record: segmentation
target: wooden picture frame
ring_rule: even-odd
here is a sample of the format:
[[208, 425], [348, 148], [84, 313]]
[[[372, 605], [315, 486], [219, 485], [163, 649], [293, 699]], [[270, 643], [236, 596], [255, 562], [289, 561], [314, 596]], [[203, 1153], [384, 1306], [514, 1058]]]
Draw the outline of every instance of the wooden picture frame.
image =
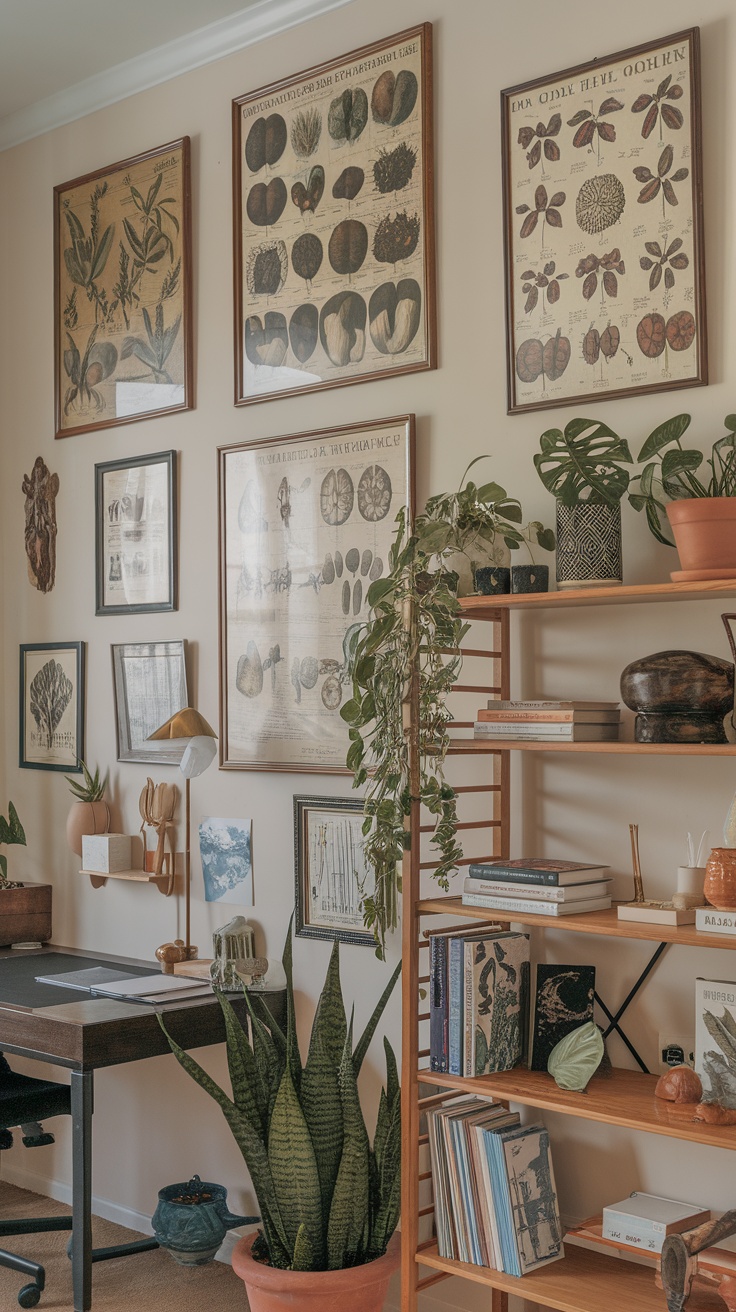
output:
[[704, 384], [708, 382], [703, 220], [699, 28], [692, 28], [501, 92], [506, 289], [508, 412], [515, 413]]
[[85, 659], [85, 642], [20, 644], [19, 707], [19, 768], [61, 771], [67, 773], [80, 773], [84, 757]]
[[186, 662], [186, 644], [184, 640], [113, 644], [111, 648], [116, 724], [117, 760], [122, 761], [178, 765], [184, 750], [182, 743], [172, 740], [170, 750], [161, 750], [160, 745], [146, 746], [147, 738], [173, 715], [188, 705]]
[[369, 583], [384, 575], [395, 534], [395, 516], [402, 507], [414, 510], [414, 418], [413, 414], [219, 448], [220, 618], [220, 765], [230, 769], [267, 769], [347, 774], [348, 728], [338, 713], [347, 693], [346, 645], [351, 626], [366, 618]]
[[177, 610], [178, 603], [177, 500], [177, 451], [172, 450], [95, 464], [96, 592], [96, 616]]
[[56, 439], [193, 408], [192, 263], [190, 141], [187, 136], [54, 187], [54, 319]]
[[239, 405], [436, 367], [436, 306], [434, 233], [432, 95], [432, 26], [425, 23], [233, 100], [234, 263], [235, 267], [235, 404]]
[[362, 827], [364, 810], [362, 798], [339, 797], [331, 798], [294, 795], [295, 887], [295, 934], [300, 937], [332, 940], [376, 948], [373, 932], [366, 929], [363, 922], [362, 899], [373, 892], [372, 871], [364, 859]]

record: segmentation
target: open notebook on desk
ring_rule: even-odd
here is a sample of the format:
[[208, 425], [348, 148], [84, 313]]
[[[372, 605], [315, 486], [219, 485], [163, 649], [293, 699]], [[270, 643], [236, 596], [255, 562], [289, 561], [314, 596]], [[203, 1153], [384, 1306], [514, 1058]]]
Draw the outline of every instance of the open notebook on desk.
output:
[[133, 975], [111, 968], [95, 967], [76, 971], [35, 976], [37, 982], [77, 990], [97, 996], [151, 1003], [158, 1003], [174, 999], [204, 996], [213, 992], [208, 981], [199, 981], [180, 976], [169, 976], [161, 974]]

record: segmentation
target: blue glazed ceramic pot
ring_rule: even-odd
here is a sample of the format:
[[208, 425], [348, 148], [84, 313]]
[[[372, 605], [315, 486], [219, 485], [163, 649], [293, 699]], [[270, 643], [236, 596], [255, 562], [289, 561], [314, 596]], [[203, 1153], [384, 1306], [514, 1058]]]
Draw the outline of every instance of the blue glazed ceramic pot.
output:
[[257, 1216], [238, 1216], [230, 1213], [227, 1206], [227, 1192], [224, 1186], [209, 1182], [202, 1182], [197, 1174], [188, 1181], [170, 1185], [160, 1190], [158, 1194], [159, 1201], [152, 1220], [154, 1234], [160, 1246], [168, 1250], [174, 1260], [183, 1265], [199, 1265], [213, 1260], [228, 1230], [236, 1227], [255, 1224], [261, 1219]]

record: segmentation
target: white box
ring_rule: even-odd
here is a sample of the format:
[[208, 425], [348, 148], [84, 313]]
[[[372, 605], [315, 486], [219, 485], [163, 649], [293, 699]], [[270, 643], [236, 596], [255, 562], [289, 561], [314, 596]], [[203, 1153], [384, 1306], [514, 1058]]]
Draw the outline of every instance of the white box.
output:
[[109, 833], [98, 835], [83, 835], [82, 840], [82, 866], [84, 870], [102, 874], [111, 874], [124, 872], [131, 869], [131, 835]]
[[602, 1237], [620, 1242], [652, 1252], [659, 1253], [668, 1234], [679, 1233], [692, 1228], [710, 1219], [710, 1212], [695, 1205], [638, 1192], [634, 1192], [627, 1200], [603, 1208]]

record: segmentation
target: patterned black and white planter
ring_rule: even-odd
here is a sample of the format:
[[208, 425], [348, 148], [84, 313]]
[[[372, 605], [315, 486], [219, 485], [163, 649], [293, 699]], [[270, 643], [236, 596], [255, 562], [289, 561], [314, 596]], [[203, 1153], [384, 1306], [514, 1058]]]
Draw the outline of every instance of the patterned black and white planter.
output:
[[558, 500], [556, 504], [557, 532], [556, 565], [557, 584], [559, 589], [589, 586], [612, 586], [622, 583], [621, 504], [581, 502], [572, 507], [565, 506]]

